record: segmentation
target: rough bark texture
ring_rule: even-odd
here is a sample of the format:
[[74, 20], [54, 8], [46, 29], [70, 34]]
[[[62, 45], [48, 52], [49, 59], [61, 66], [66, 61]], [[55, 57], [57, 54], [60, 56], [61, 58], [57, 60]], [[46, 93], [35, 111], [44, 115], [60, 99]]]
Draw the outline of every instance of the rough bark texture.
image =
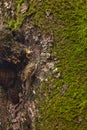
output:
[[31, 53], [31, 51], [24, 45], [16, 39], [15, 38], [14, 34], [8, 29], [1, 28], [3, 29], [0, 31], [0, 65], [4, 66], [1, 64], [6, 64], [5, 66], [5, 68], [7, 64], [10, 64], [11, 65], [12, 63], [15, 68], [14, 69], [18, 68], [16, 69], [18, 69], [17, 71], [21, 70], [21, 68], [22, 70], [24, 66], [28, 63], [29, 57]]
[[[0, 127], [5, 127], [4, 130], [13, 130], [17, 129], [22, 130], [30, 130], [34, 129], [39, 130], [87, 130], [87, 86], [87, 24], [87, 0], [7, 0], [0, 0], [0, 22], [1, 38], [3, 39], [1, 43], [5, 42], [4, 45], [8, 44], [8, 47], [4, 46], [5, 49], [0, 49], [3, 60], [1, 58], [1, 64], [0, 68], [2, 68], [0, 74], [1, 84], [4, 85], [4, 90], [0, 86], [0, 118], [1, 122]], [[24, 50], [26, 44], [28, 50], [33, 51], [28, 61], [27, 57], [24, 52], [20, 56], [21, 48]], [[3, 27], [10, 27], [10, 31], [4, 31], [4, 37], [2, 36], [3, 32]], [[6, 84], [10, 85], [12, 86], [7, 88]], [[35, 122], [35, 128], [34, 125], [34, 117], [36, 117]], [[4, 70], [3, 65], [7, 66]], [[20, 42], [22, 46], [18, 47]], [[14, 79], [18, 75], [15, 81], [14, 83]], [[9, 44], [10, 45], [12, 49], [9, 48]], [[12, 69], [15, 68], [16, 72]], [[11, 55], [7, 55], [9, 52]], [[10, 71], [8, 68], [10, 65]], [[10, 76], [8, 74], [8, 70], [9, 72]], [[16, 46], [17, 48], [13, 47]], [[13, 58], [12, 56], [13, 52]]]
[[[51, 68], [53, 71], [54, 67], [54, 63], [53, 63], [51, 55], [48, 49], [53, 46], [53, 33], [48, 34], [46, 35], [42, 32], [40, 28], [32, 24], [30, 18], [34, 14], [33, 10], [29, 8], [29, 5], [32, 4], [32, 1], [14, 1], [15, 2], [10, 1], [5, 1], [5, 0], [0, 2], [1, 7], [0, 10], [0, 86], [0, 128], [6, 130], [35, 130], [35, 117], [37, 112], [36, 111], [34, 97], [36, 93], [35, 89], [40, 88], [43, 82], [47, 81], [47, 76], [50, 72]], [[27, 16], [28, 12], [30, 17], [28, 17]], [[20, 27], [18, 26], [21, 25]]]
[[[1, 126], [2, 128], [7, 130], [10, 129], [16, 130], [18, 129], [22, 129], [24, 121], [25, 123], [27, 119], [25, 118], [29, 118], [30, 121], [31, 119], [29, 112], [30, 112], [29, 110], [30, 100], [28, 99], [28, 95], [30, 87], [30, 80], [32, 73], [33, 73], [35, 64], [30, 64], [29, 61], [30, 61], [30, 57], [31, 51], [24, 45], [15, 40], [15, 39], [13, 36], [11, 31], [7, 29], [4, 29], [0, 31], [0, 69], [0, 80], [1, 90], [0, 101], [1, 107], [0, 114], [1, 112], [0, 119], [2, 123], [1, 122]], [[24, 67], [29, 63], [30, 65], [26, 68]], [[31, 129], [31, 124], [29, 121], [29, 126]], [[26, 124], [26, 129], [28, 129], [28, 127]], [[26, 70], [26, 74], [25, 72]], [[23, 129], [25, 129], [24, 127]]]

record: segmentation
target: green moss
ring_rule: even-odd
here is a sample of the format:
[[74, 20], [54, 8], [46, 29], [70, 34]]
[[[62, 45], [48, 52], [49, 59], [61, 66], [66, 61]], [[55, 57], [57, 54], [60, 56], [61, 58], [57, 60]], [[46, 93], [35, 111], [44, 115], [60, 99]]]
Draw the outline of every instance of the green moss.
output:
[[[7, 18], [6, 16], [5, 21], [8, 25], [10, 27], [14, 30], [15, 30], [21, 26], [26, 18], [29, 17], [31, 17], [34, 13], [35, 15], [37, 2], [33, 3], [35, 2], [26, 0], [25, 1], [23, 0], [16, 0], [14, 3], [15, 9], [14, 13], [16, 14], [14, 16], [16, 17], [12, 17], [8, 14], [10, 13], [7, 13]], [[26, 3], [28, 8], [26, 12], [22, 14], [21, 11], [20, 13], [22, 3], [26, 2], [24, 3]]]
[[[48, 33], [53, 32], [54, 36], [54, 48], [52, 49], [52, 53], [53, 57], [56, 57], [60, 62], [55, 66], [58, 68], [58, 72], [61, 72], [61, 78], [54, 78], [54, 74], [49, 78], [49, 82], [48, 83], [44, 83], [42, 87], [37, 90], [37, 94], [36, 98], [37, 102], [36, 104], [39, 111], [40, 117], [39, 115], [36, 119], [36, 130], [86, 130], [87, 128], [87, 110], [86, 112], [87, 106], [87, 72], [87, 24], [87, 4], [86, 0], [47, 0], [40, 2], [36, 0], [32, 0], [34, 1], [26, 1], [29, 5], [29, 9], [28, 10], [25, 14], [21, 15], [20, 14], [20, 8], [22, 1], [18, 1], [16, 5], [16, 10], [17, 14], [16, 16], [16, 20], [10, 18], [9, 25], [15, 29], [20, 25], [21, 25], [26, 17], [28, 17], [32, 16], [31, 18], [32, 24], [37, 26], [45, 33], [50, 32]], [[67, 90], [65, 92], [63, 96], [61, 93], [63, 84], [67, 84], [68, 86]], [[45, 15], [48, 13], [49, 17]]]
[[21, 25], [23, 21], [24, 15], [23, 16], [20, 12], [21, 6], [24, 1], [25, 0], [18, 0], [14, 2], [15, 10], [15, 19], [13, 16], [11, 19], [9, 15], [8, 18], [7, 22], [9, 26], [10, 27], [14, 30], [15, 30]]
[[[52, 50], [53, 55], [61, 62], [57, 64], [58, 70], [62, 75], [60, 79], [56, 78], [56, 80], [52, 74], [52, 76], [48, 83], [45, 83], [41, 89], [37, 91], [37, 100], [39, 100], [37, 104], [37, 108], [39, 109], [40, 117], [36, 119], [36, 129], [39, 130], [45, 130], [43, 129], [50, 130], [86, 130], [87, 128], [87, 111], [86, 113], [87, 105], [87, 92], [86, 94], [87, 88], [87, 72], [86, 74], [87, 68], [87, 61], [86, 59], [87, 55], [86, 50], [87, 52], [87, 29], [86, 25], [87, 19], [87, 3], [86, 3], [82, 0], [79, 1], [75, 0], [76, 1], [70, 0], [72, 1], [66, 0], [52, 1], [46, 0], [39, 5], [39, 8], [34, 18], [34, 24], [35, 24], [41, 28], [45, 32], [50, 31], [54, 33], [54, 40], [55, 42], [54, 47]], [[63, 84], [67, 84], [68, 86], [67, 90], [65, 91], [64, 95], [61, 95], [62, 87]], [[50, 16], [46, 18], [46, 11], [50, 12]]]

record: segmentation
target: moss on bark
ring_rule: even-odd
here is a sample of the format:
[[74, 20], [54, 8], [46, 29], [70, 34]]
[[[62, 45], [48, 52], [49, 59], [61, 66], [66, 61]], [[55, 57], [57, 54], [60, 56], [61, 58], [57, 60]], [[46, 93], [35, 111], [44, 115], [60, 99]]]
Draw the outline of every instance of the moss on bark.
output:
[[[41, 89], [37, 91], [37, 97], [36, 95], [37, 103], [37, 109], [39, 110], [39, 114], [40, 116], [36, 118], [36, 129], [39, 130], [86, 130], [87, 128], [87, 111], [86, 113], [87, 105], [87, 96], [86, 92], [87, 80], [87, 72], [86, 74], [87, 68], [87, 51], [87, 35], [86, 37], [87, 29], [86, 25], [87, 17], [87, 4], [86, 0], [50, 0], [40, 1], [35, 0], [31, 1], [27, 1], [29, 7], [26, 13], [22, 14], [19, 13], [20, 7], [21, 2], [18, 2], [16, 10], [16, 12], [18, 12], [16, 16], [16, 20], [13, 18], [9, 18], [8, 22], [9, 26], [13, 28], [14, 29], [18, 28], [18, 26], [22, 24], [26, 18], [29, 18], [31, 22], [34, 26], [38, 26], [44, 33], [53, 32], [54, 36], [54, 48], [52, 48], [52, 56], [58, 60], [58, 62], [56, 66], [59, 70], [55, 73], [62, 73], [61, 78], [54, 78], [54, 73], [47, 84], [46, 82]], [[64, 93], [65, 94], [60, 94], [62, 93], [64, 84], [69, 86], [68, 87]]]

